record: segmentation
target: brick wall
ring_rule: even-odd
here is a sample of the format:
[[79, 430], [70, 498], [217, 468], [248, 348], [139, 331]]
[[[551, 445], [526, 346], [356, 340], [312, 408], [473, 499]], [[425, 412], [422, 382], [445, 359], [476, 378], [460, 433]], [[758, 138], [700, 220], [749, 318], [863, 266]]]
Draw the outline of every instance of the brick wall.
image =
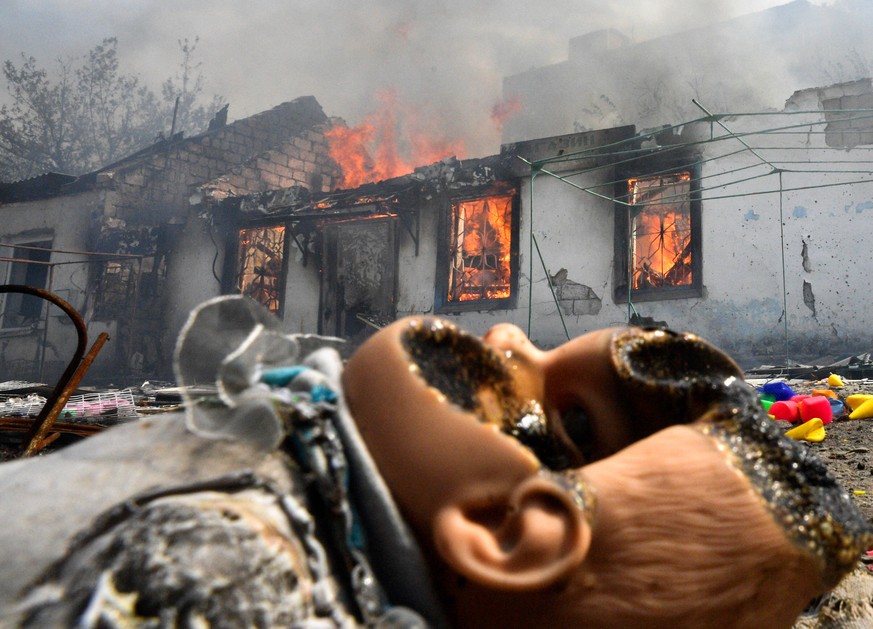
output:
[[873, 82], [869, 78], [820, 89], [821, 105], [828, 123], [825, 128], [825, 140], [828, 147], [851, 148], [856, 146], [873, 144], [873, 116], [868, 112], [858, 110], [873, 110]]
[[156, 149], [153, 153], [121, 166], [113, 175], [115, 205], [109, 210], [112, 216], [133, 223], [161, 222], [186, 215], [190, 195], [206, 182], [215, 182], [213, 188], [229, 193], [244, 194], [293, 185], [332, 187], [337, 177], [337, 169], [328, 156], [323, 130], [329, 121], [314, 97], [302, 97], [204, 134]]
[[322, 131], [327, 127], [321, 126], [315, 129], [307, 130], [283, 143], [280, 147], [263, 153], [250, 161], [209, 182], [205, 187], [213, 198], [219, 199], [233, 195], [238, 196], [293, 186], [302, 186], [314, 192], [329, 192], [338, 184], [340, 172], [338, 167], [329, 156], [327, 139]]

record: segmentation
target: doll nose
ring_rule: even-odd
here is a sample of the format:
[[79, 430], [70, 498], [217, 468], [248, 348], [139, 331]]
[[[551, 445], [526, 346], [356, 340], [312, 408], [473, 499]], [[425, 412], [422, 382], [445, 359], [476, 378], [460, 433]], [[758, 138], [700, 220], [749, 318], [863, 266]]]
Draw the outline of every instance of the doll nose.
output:
[[483, 342], [501, 351], [516, 352], [526, 352], [535, 349], [533, 345], [529, 340], [524, 332], [517, 325], [506, 323], [500, 323], [490, 328], [482, 337]]
[[481, 338], [483, 343], [503, 355], [509, 368], [514, 384], [516, 396], [530, 400], [535, 400], [539, 403], [544, 402], [545, 386], [543, 365], [546, 353], [536, 348], [523, 331], [515, 325], [507, 323], [500, 323], [489, 329]]

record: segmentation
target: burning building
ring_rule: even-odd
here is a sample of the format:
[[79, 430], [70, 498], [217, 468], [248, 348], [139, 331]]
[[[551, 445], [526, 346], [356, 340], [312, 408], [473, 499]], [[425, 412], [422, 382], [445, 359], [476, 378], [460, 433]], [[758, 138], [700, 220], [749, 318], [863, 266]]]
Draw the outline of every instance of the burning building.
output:
[[[643, 129], [628, 125], [504, 144], [498, 154], [479, 158], [443, 157], [411, 168], [389, 150], [394, 165], [381, 163], [376, 153], [338, 144], [354, 131], [325, 117], [310, 98], [276, 109], [312, 115], [254, 156], [176, 180], [181, 156], [215, 155], [216, 130], [175, 147], [161, 147], [81, 179], [47, 178], [43, 187], [25, 181], [2, 189], [6, 281], [32, 281], [59, 293], [83, 312], [93, 333], [109, 330], [117, 346], [103, 366], [119, 376], [170, 375], [168, 351], [190, 308], [215, 294], [242, 293], [261, 303], [280, 318], [286, 331], [340, 336], [356, 343], [397, 317], [428, 312], [458, 320], [461, 327], [481, 333], [497, 322], [517, 323], [543, 348], [590, 330], [632, 321], [692, 330], [744, 360], [776, 362], [795, 356], [859, 352], [870, 347], [869, 326], [857, 301], [871, 269], [844, 246], [860, 233], [873, 205], [873, 178], [867, 165], [873, 145], [873, 89], [868, 79], [795, 92], [783, 111], [733, 117], [708, 113], [678, 125]], [[51, 316], [40, 319], [22, 304], [6, 299], [0, 343], [5, 378], [14, 378], [27, 365], [44, 365], [63, 350], [64, 329]], [[162, 202], [149, 186], [168, 186], [176, 192]]]
[[[459, 319], [463, 327], [482, 332], [498, 321], [514, 322], [529, 331], [535, 341], [546, 347], [591, 329], [627, 322], [665, 322], [675, 328], [694, 330], [750, 360], [783, 360], [787, 353], [813, 355], [862, 349], [870, 343], [867, 324], [842, 314], [849, 308], [844, 291], [832, 278], [842, 275], [847, 285], [862, 284], [861, 272], [838, 253], [840, 239], [849, 236], [870, 206], [873, 179], [863, 164], [872, 146], [869, 79], [796, 92], [781, 113], [742, 117], [731, 126], [712, 113], [676, 126], [641, 130], [632, 125], [506, 144], [497, 155], [476, 159], [447, 158], [394, 177], [328, 193], [294, 189], [206, 202], [201, 211], [229, 234], [224, 290], [256, 295], [266, 286], [279, 287], [261, 301], [283, 317], [289, 330], [361, 338], [398, 316], [428, 312]], [[270, 279], [251, 273], [243, 262], [266, 251], [272, 251], [270, 264], [256, 264]]]
[[304, 188], [293, 188], [244, 197], [230, 197], [204, 204], [201, 212], [230, 236], [224, 268], [225, 289], [250, 295], [284, 318], [294, 330], [360, 339], [409, 308], [410, 299], [442, 312], [469, 311], [511, 306], [516, 298], [519, 198], [504, 154], [473, 160], [445, 159], [407, 174], [345, 190], [315, 194]]
[[[52, 173], [26, 181], [0, 185], [0, 283], [25, 284], [53, 291], [83, 315], [92, 338], [106, 331], [111, 339], [90, 371], [106, 379], [134, 381], [147, 375], [169, 377], [172, 347], [190, 308], [221, 290], [212, 261], [217, 257], [214, 232], [205, 224], [191, 220], [191, 201], [203, 194], [250, 194], [296, 183], [314, 190], [330, 189], [338, 182], [339, 170], [328, 154], [324, 131], [332, 125], [314, 97], [302, 97], [251, 117], [225, 124], [216, 120], [204, 134], [187, 138], [177, 135], [94, 172], [78, 177]], [[57, 377], [72, 354], [76, 339], [61, 312], [43, 309], [44, 303], [26, 296], [4, 295], [0, 312], [0, 379], [47, 381]]]

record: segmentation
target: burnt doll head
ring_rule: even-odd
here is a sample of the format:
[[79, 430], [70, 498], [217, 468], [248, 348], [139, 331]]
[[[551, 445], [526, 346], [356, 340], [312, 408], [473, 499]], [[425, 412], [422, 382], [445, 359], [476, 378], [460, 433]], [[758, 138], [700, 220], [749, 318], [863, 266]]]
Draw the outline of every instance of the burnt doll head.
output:
[[460, 626], [718, 627], [788, 627], [810, 599], [834, 585], [871, 540], [867, 524], [820, 462], [781, 434], [764, 413], [738, 367], [729, 358], [694, 335], [633, 328], [608, 329], [587, 334], [551, 351], [540, 351], [513, 325], [497, 325], [480, 340], [436, 318], [408, 318], [389, 326], [370, 339], [349, 361], [343, 377], [348, 406], [383, 476], [430, 558], [454, 621]]

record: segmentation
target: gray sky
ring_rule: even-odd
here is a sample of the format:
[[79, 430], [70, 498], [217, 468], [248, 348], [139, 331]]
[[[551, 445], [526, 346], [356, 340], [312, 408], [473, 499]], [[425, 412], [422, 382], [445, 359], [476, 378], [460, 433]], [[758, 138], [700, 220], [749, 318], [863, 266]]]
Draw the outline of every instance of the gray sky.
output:
[[502, 77], [566, 59], [569, 39], [600, 28], [615, 28], [639, 41], [787, 3], [783, 0], [541, 0], [217, 0], [0, 0], [0, 59], [18, 61], [21, 51], [35, 57], [44, 66], [51, 66], [55, 58], [82, 55], [106, 37], [117, 36], [123, 72], [136, 73], [157, 92], [162, 80], [173, 74], [179, 61], [178, 39], [200, 37], [196, 56], [207, 79], [206, 92], [223, 95], [230, 104], [230, 120], [251, 115], [302, 95], [315, 95], [328, 115], [340, 116], [353, 126], [376, 107], [375, 93], [392, 89], [404, 106], [416, 109], [437, 128], [467, 137], [468, 153], [475, 156], [497, 151], [500, 136], [489, 115], [501, 96]]

